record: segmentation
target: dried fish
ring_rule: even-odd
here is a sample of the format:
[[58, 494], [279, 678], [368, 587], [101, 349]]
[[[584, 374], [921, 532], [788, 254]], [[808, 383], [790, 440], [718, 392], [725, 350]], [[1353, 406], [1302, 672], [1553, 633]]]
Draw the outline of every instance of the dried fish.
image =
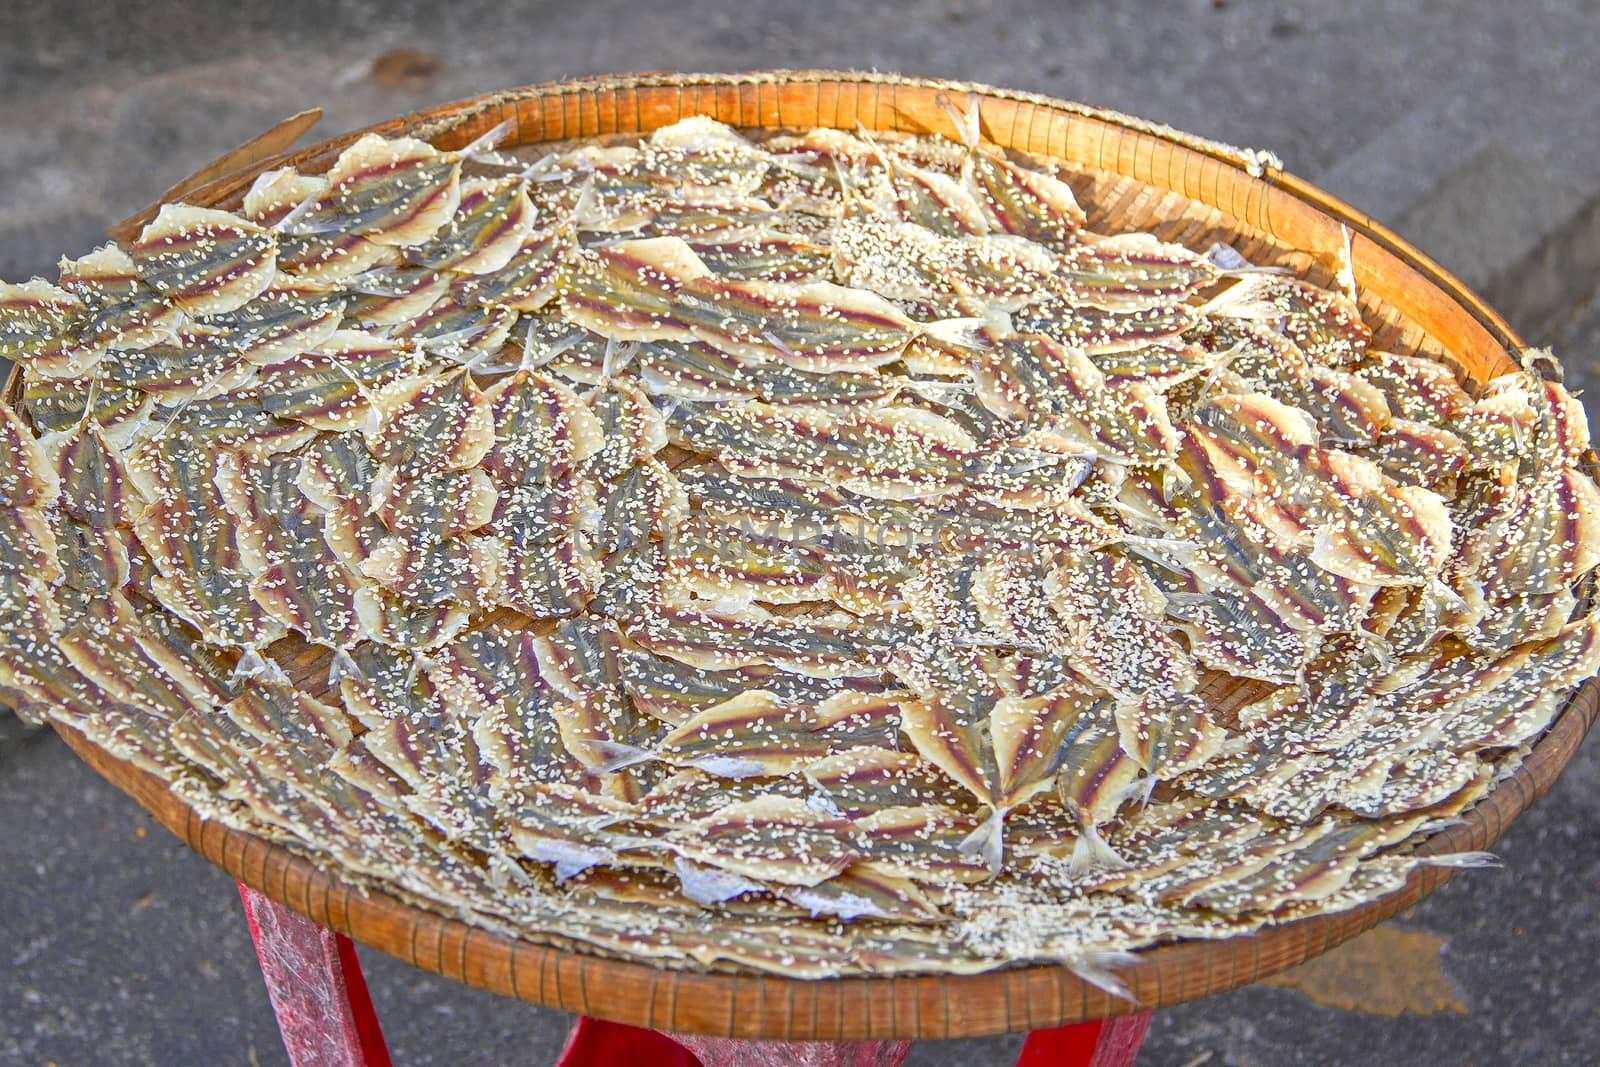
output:
[[326, 430], [341, 431], [361, 428], [379, 391], [392, 383], [419, 375], [426, 367], [425, 359], [413, 348], [357, 331], [338, 331], [304, 351], [260, 370], [258, 377], [263, 407], [274, 415]]
[[493, 150], [506, 125], [456, 152], [369, 134], [346, 147], [325, 176], [271, 170], [250, 186], [240, 213], [168, 204], [133, 244], [63, 263], [60, 284], [0, 285], [0, 355], [20, 365], [19, 402], [0, 415], [0, 694], [31, 719], [55, 720], [161, 778], [201, 815], [284, 844], [348, 876], [512, 936], [653, 961], [813, 976], [981, 971], [1024, 962], [1057, 963], [1114, 992], [1126, 950], [1177, 937], [1217, 937], [1361, 903], [1394, 889], [1420, 861], [1411, 845], [1494, 787], [1600, 664], [1600, 627], [1588, 594], [1600, 556], [1600, 492], [1585, 465], [1591, 440], [1581, 403], [1530, 369], [1471, 383], [1437, 360], [1374, 350], [1348, 271], [1340, 291], [1139, 233], [1093, 234], [1064, 174], [983, 143], [976, 103], [956, 115], [964, 142], [886, 132], [747, 135], [704, 118], [521, 159]]
[[270, 232], [224, 211], [168, 203], [141, 232], [129, 251], [142, 281], [176, 305], [193, 314], [219, 314], [234, 311], [259, 296], [271, 282], [276, 268], [276, 245]]
[[471, 178], [460, 181], [458, 204], [452, 217], [426, 242], [407, 250], [408, 262], [433, 269], [446, 269], [463, 274], [482, 275], [500, 272], [522, 248], [533, 232], [536, 214], [522, 182], [514, 178]]
[[856, 826], [848, 820], [819, 813], [797, 799], [769, 796], [756, 800], [730, 804], [715, 813], [668, 834], [664, 840], [678, 856], [743, 878], [812, 887], [839, 874], [863, 857], [855, 845]]
[[144, 428], [155, 405], [155, 399], [134, 388], [122, 386], [107, 386], [97, 379], [29, 378], [23, 385], [21, 406], [37, 430], [46, 434], [67, 431], [89, 414], [110, 439], [113, 435], [123, 438]]
[[498, 269], [461, 278], [452, 283], [451, 294], [458, 304], [496, 307], [520, 313], [537, 312], [557, 296], [575, 247], [570, 231], [557, 228], [545, 231], [529, 233]]
[[363, 431], [372, 456], [400, 476], [412, 477], [433, 471], [467, 469], [479, 463], [494, 445], [494, 415], [490, 402], [467, 373], [456, 371], [436, 377], [403, 378], [384, 388], [371, 399], [372, 408]]
[[1196, 326], [1199, 312], [1185, 304], [1164, 304], [1137, 309], [1107, 310], [1088, 304], [1076, 304], [1063, 297], [1047, 297], [1011, 313], [1012, 328], [1020, 333], [1041, 334], [1068, 348], [1081, 351], [1091, 356], [1108, 355], [1177, 339]]
[[596, 390], [589, 399], [596, 429], [602, 440], [599, 448], [588, 457], [587, 469], [603, 481], [616, 481], [632, 468], [651, 459], [668, 443], [667, 427], [661, 415], [641, 390], [630, 382], [615, 382], [608, 388]]
[[547, 377], [527, 371], [520, 371], [494, 384], [487, 392], [493, 419], [495, 442], [482, 461], [484, 467], [504, 482], [513, 484], [526, 481], [551, 482], [591, 456], [603, 446], [604, 428], [572, 389]]
[[322, 186], [274, 224], [278, 229], [294, 234], [352, 233], [381, 246], [419, 245], [431, 237], [454, 216], [461, 199], [459, 159], [412, 138], [386, 139], [369, 133], [344, 150], [326, 175]]
[[1334, 366], [1353, 363], [1366, 354], [1371, 335], [1353, 301], [1346, 295], [1314, 286], [1303, 280], [1281, 274], [1247, 274], [1204, 307], [1207, 314], [1239, 318], [1271, 325], [1292, 340], [1313, 362]]
[[[62, 472], [72, 476], [75, 456], [63, 456], [62, 451], [38, 441], [28, 426], [8, 407], [0, 407], [0, 454], [7, 462], [0, 472], [0, 508], [53, 507], [62, 491]], [[90, 492], [97, 489], [105, 475], [100, 473], [109, 464], [105, 452], [95, 452], [84, 457], [86, 469], [81, 477], [87, 480]], [[104, 509], [96, 492], [85, 504], [68, 503], [69, 507], [100, 514]], [[86, 423], [80, 429], [79, 435], [91, 431]], [[103, 438], [96, 434], [94, 439], [103, 446]]]
[[963, 168], [963, 176], [984, 209], [990, 228], [1034, 241], [1059, 250], [1070, 250], [1078, 242], [1078, 234], [1085, 217], [1069, 185], [1051, 174], [1018, 166], [997, 153], [979, 149], [974, 142], [973, 150]]
[[[170, 303], [140, 279], [137, 265], [125, 249], [110, 243], [76, 260], [62, 260], [60, 286], [81, 301], [86, 313], [75, 326], [75, 345], [54, 353], [57, 360], [64, 356], [81, 369], [71, 373], [81, 373], [96, 362], [104, 348], [113, 342], [128, 350], [169, 338], [188, 318], [183, 309]], [[61, 364], [34, 360], [43, 375], [54, 373], [49, 368]]]
[[898, 622], [867, 622], [853, 618], [793, 619], [771, 615], [751, 605], [735, 612], [663, 607], [649, 614], [628, 636], [647, 649], [707, 670], [728, 670], [769, 665], [816, 677], [872, 677], [878, 674], [905, 627]]
[[246, 304], [227, 313], [204, 315], [196, 320], [198, 325], [225, 339], [228, 349], [255, 364], [272, 364], [307, 351], [318, 350], [332, 338], [346, 311], [346, 300], [312, 289], [274, 285]]
[[84, 310], [83, 304], [70, 292], [37, 278], [22, 284], [0, 283], [0, 357], [18, 362], [44, 377], [65, 377], [84, 373], [98, 357], [98, 351], [92, 347], [79, 347], [76, 336]]
[[1150, 235], [1137, 233], [1109, 237], [1075, 246], [1065, 258], [1065, 270], [1059, 279], [1071, 299], [1113, 310], [1179, 302], [1218, 280], [1218, 270], [1209, 260], [1180, 246], [1164, 243]]

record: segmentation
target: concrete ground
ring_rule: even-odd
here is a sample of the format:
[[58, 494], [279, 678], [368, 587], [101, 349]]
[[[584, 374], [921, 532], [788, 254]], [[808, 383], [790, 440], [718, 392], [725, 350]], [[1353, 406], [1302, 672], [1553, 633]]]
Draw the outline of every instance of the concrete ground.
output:
[[[1600, 129], [1600, 6], [1590, 0], [1529, 4], [1188, 2], [1155, 5], [749, 0], [739, 5], [378, 2], [78, 3], [8, 0], [0, 15], [0, 278], [51, 274], [58, 255], [87, 251], [107, 228], [207, 161], [302, 107], [326, 109], [316, 137], [478, 91], [568, 76], [645, 69], [716, 70], [810, 66], [858, 67], [984, 81], [1112, 106], [1226, 141], [1277, 150], [1289, 166], [1393, 226], [1489, 296], [1533, 342], [1554, 343], [1579, 385], [1599, 374]], [[232, 885], [64, 750], [0, 712], [0, 1064], [280, 1064], [285, 1062]], [[1153, 1067], [1317, 1065], [1354, 1063], [1589, 1064], [1600, 1055], [1600, 1016], [1591, 1007], [1600, 967], [1600, 757], [1591, 743], [1550, 794], [1501, 841], [1505, 870], [1464, 874], [1402, 919], [1286, 985], [1258, 986], [1159, 1013], [1139, 1063]], [[566, 1016], [478, 992], [366, 953], [369, 982], [398, 1064], [549, 1064], [565, 1036]], [[912, 1064], [1009, 1064], [1018, 1040], [923, 1043]]]

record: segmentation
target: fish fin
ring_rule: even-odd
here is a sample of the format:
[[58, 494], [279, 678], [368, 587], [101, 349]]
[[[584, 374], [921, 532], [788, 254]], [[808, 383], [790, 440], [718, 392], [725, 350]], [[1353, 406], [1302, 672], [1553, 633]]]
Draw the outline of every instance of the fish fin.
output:
[[331, 215], [326, 219], [314, 224], [302, 224], [301, 220], [319, 204], [326, 193], [325, 189], [320, 188], [311, 193], [269, 228], [275, 232], [300, 236], [311, 236], [336, 230], [345, 224], [338, 218]]
[[1205, 258], [1221, 270], [1228, 271], [1243, 269], [1252, 266], [1247, 259], [1231, 245], [1223, 242], [1214, 242], [1206, 251]]
[[1113, 971], [1113, 968], [1126, 967], [1136, 964], [1140, 959], [1133, 953], [1115, 950], [1086, 950], [1064, 961], [1066, 966], [1078, 977], [1113, 996], [1131, 1003], [1137, 1003], [1130, 990]]
[[960, 842], [958, 850], [961, 855], [971, 858], [982, 857], [993, 875], [998, 875], [1003, 865], [1003, 842], [1004, 820], [1011, 810], [1007, 807], [995, 808], [983, 822]]
[[712, 754], [681, 761], [684, 765], [720, 778], [735, 779], [760, 776], [765, 770], [765, 765], [761, 761], [730, 756]]
[[1137, 806], [1142, 809], [1148, 805], [1156, 787], [1160, 781], [1156, 776], [1147, 774], [1141, 777], [1136, 777], [1126, 785], [1112, 810], [1114, 811], [1129, 800], [1137, 800]]
[[1351, 231], [1347, 225], [1341, 224], [1342, 242], [1339, 253], [1339, 266], [1335, 276], [1338, 283], [1344, 290], [1346, 296], [1353, 302], [1358, 302], [1359, 297], [1354, 274], [1354, 257]]
[[747, 892], [758, 891], [764, 888], [760, 884], [730, 873], [696, 865], [676, 857], [673, 861], [673, 867], [679, 878], [684, 895], [695, 902], [707, 905], [719, 903]]
[[1080, 875], [1099, 867], [1117, 869], [1126, 868], [1131, 865], [1108, 845], [1095, 826], [1086, 824], [1081, 827], [1079, 836], [1075, 842], [1069, 862], [1069, 874]]
[[965, 109], [943, 97], [939, 97], [939, 104], [953, 120], [957, 137], [966, 148], [975, 152], [981, 140], [981, 117], [979, 99], [975, 92], [968, 96]]
[[592, 867], [597, 861], [589, 858], [558, 860], [554, 866], [554, 876], [558, 882], [563, 882]]
[[613, 338], [607, 338], [602, 363], [602, 375], [607, 379], [614, 378], [633, 361], [639, 346], [631, 342], [620, 342]]
[[920, 324], [922, 335], [959, 347], [972, 350], [985, 350], [993, 347], [993, 343], [984, 332], [995, 327], [991, 317], [957, 317]]
[[1503, 867], [1503, 861], [1495, 854], [1485, 851], [1463, 851], [1463, 852], [1417, 857], [1421, 862], [1428, 865], [1458, 869], [1490, 869]]
[[1467, 821], [1458, 815], [1425, 822], [1418, 826], [1413, 833], [1419, 839], [1437, 832], [1455, 827], [1467, 825]]
[[604, 757], [604, 762], [591, 769], [594, 774], [603, 774], [613, 772], [654, 760], [656, 756], [648, 750], [635, 745], [603, 740], [587, 740], [580, 743], [592, 753]]
[[865, 897], [849, 893], [842, 893], [835, 897], [812, 891], [803, 886], [784, 890], [783, 895], [786, 899], [807, 909], [814, 918], [826, 915], [848, 922], [864, 917], [871, 918], [886, 918], [886, 913], [874, 903]]
[[807, 808], [825, 815], [837, 817], [842, 817], [843, 813], [833, 799], [821, 788], [817, 786], [816, 791], [806, 797], [805, 802]]
[[458, 155], [465, 159], [476, 159], [487, 156], [494, 152], [515, 129], [516, 123], [514, 119], [505, 119], [457, 151]]
[[526, 887], [530, 880], [528, 872], [521, 865], [505, 856], [491, 855], [488, 859], [487, 866], [490, 882], [495, 888], [503, 890], [512, 887]]
[[262, 656], [257, 649], [247, 649], [236, 664], [229, 678], [229, 686], [237, 686], [246, 680], [258, 680], [271, 684], [293, 685], [291, 681], [276, 662], [269, 658]]
[[340, 648], [335, 651], [330, 661], [328, 672], [328, 688], [336, 688], [342, 680], [347, 678], [357, 682], [363, 682], [367, 680], [364, 674], [346, 649]]
[[1218, 268], [1223, 277], [1232, 277], [1249, 274], [1293, 275], [1292, 269], [1280, 266], [1262, 266], [1253, 264], [1239, 253], [1233, 246], [1220, 242], [1211, 245], [1205, 254], [1205, 258]]
[[553, 863], [556, 881], [565, 881], [591, 867], [616, 860], [616, 855], [611, 849], [559, 841], [542, 841], [532, 844], [526, 851], [528, 857], [539, 862]]

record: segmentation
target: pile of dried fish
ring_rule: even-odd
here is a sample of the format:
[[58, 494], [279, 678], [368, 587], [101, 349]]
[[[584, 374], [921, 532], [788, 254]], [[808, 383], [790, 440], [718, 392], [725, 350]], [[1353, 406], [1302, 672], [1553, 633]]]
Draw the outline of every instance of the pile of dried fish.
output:
[[0, 411], [0, 686], [24, 714], [63, 723], [162, 778], [195, 809], [469, 921], [589, 951], [804, 975], [981, 970], [1023, 961], [1062, 961], [1101, 981], [1121, 951], [1175, 937], [1216, 937], [1372, 899], [1405, 880], [1415, 840], [1485, 794], [1600, 662], [1597, 622], [1576, 591], [1600, 558], [1600, 489], [1578, 466], [1590, 443], [1582, 408], [1564, 388], [1525, 371], [1467, 384], [1438, 362], [1374, 350], [1351, 294], [1137, 233], [1092, 234], [1066, 180], [977, 143], [819, 131], [752, 138], [693, 118], [640, 139], [548, 149], [537, 158], [366, 136], [322, 174], [264, 173], [235, 212], [167, 204], [134, 243], [63, 263], [59, 281], [0, 286], [0, 353], [23, 367], [18, 404]]

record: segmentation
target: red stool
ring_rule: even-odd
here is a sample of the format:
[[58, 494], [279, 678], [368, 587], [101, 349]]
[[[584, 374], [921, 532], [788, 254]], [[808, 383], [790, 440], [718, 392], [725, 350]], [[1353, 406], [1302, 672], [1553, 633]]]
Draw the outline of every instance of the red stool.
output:
[[[239, 889], [269, 995], [292, 1067], [392, 1067], [352, 942], [240, 884]], [[582, 1016], [577, 1019], [555, 1067], [769, 1067], [899, 1067], [913, 1044], [907, 1040], [826, 1042], [758, 1042], [690, 1035], [673, 1035]], [[1132, 1067], [1149, 1021], [1149, 1012], [1031, 1032], [1023, 1046], [1016, 1067]]]

